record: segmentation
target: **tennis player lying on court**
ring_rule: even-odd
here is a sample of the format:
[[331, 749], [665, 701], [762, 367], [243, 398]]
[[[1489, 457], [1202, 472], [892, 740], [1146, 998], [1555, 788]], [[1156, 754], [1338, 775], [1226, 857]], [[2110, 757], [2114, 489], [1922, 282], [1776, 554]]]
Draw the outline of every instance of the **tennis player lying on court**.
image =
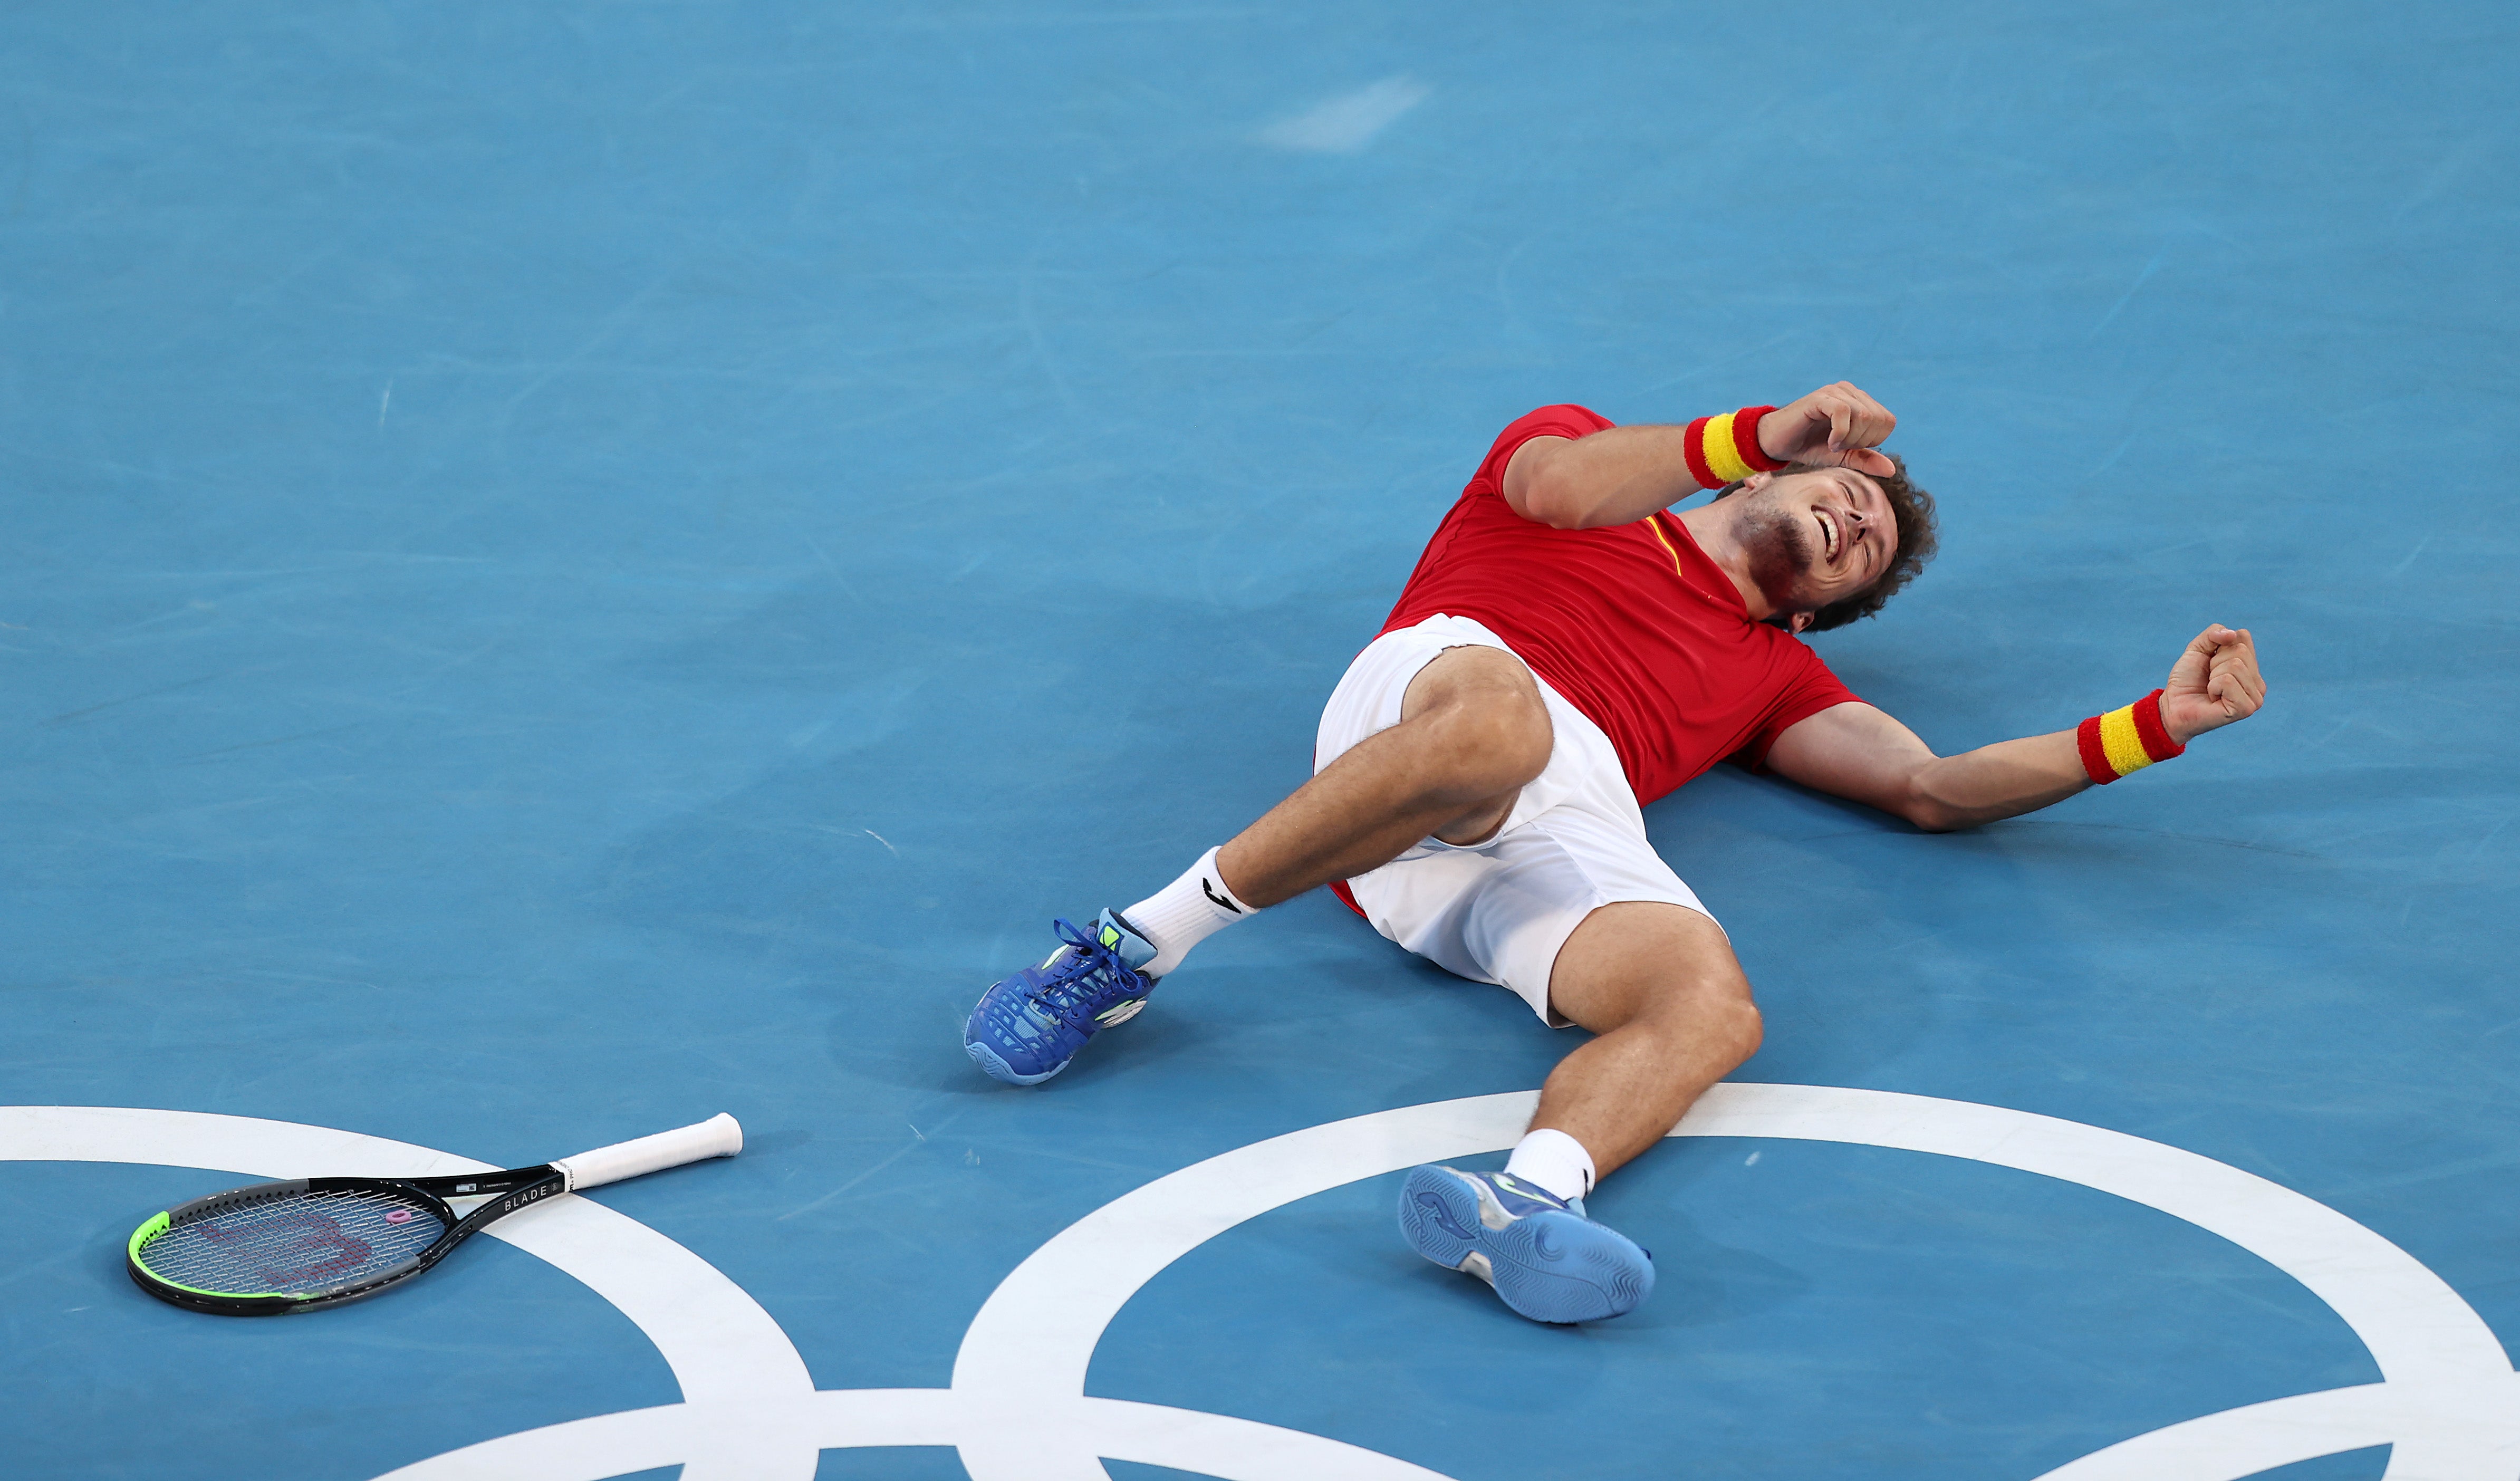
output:
[[[1547, 406], [1506, 427], [1430, 542], [1381, 632], [1353, 661], [1323, 713], [1312, 781], [1157, 893], [1080, 931], [1062, 920], [1057, 953], [990, 988], [967, 1023], [967, 1052], [993, 1078], [1022, 1086], [1049, 1079], [1098, 1031], [1125, 1022], [1205, 936], [1326, 883], [1386, 937], [1462, 976], [1506, 986], [1550, 1024], [1593, 1031], [1550, 1075], [1531, 1127], [1501, 1173], [1419, 1167], [1406, 1180], [1400, 1222], [1421, 1255], [1486, 1280], [1517, 1314], [1565, 1324], [1625, 1314], [1651, 1291], [1653, 1267], [1640, 1246], [1584, 1213], [1594, 1182], [1660, 1141], [1693, 1101], [1760, 1046], [1761, 1018], [1724, 930], [1649, 844], [1639, 809], [1729, 757], [1942, 831], [2023, 814], [2179, 754], [2196, 736], [2254, 714], [2266, 694], [2248, 631], [2208, 626], [2175, 661], [2162, 690], [2071, 728], [1940, 758], [1903, 724], [1854, 696], [1797, 636], [1870, 615], [1920, 569], [1936, 545], [1931, 501], [1880, 448], [1896, 419], [1858, 387], [1839, 382], [1778, 409], [1755, 407], [1680, 426], [1616, 426], [1580, 406]], [[1666, 508], [1699, 487], [1722, 489], [1714, 503], [1676, 516]]]

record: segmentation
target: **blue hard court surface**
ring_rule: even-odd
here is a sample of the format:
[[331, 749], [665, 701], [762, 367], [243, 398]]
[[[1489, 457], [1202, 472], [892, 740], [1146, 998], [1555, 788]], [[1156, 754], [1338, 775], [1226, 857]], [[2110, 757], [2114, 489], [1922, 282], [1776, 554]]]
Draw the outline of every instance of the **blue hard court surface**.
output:
[[[1573, 1040], [1391, 948], [1320, 894], [1210, 943], [1139, 1022], [1039, 1093], [1003, 1092], [971, 1073], [956, 1026], [982, 983], [1047, 949], [1047, 921], [1142, 895], [1302, 780], [1319, 705], [1498, 426], [1549, 400], [1671, 421], [1852, 378], [1901, 413], [1897, 448], [1943, 500], [1946, 554], [1880, 620], [1816, 642], [1850, 684], [1947, 750], [2061, 725], [2145, 691], [2207, 620], [2256, 631], [2273, 701], [2179, 762], [2028, 819], [1948, 838], [1724, 768], [1647, 812], [1657, 843], [1730, 926], [1768, 1011], [1769, 1043], [1741, 1079], [1906, 1091], [2082, 1120], [2200, 1152], [2315, 1197], [2403, 1246], [2506, 1335], [2520, 1330], [2513, 646], [2517, 26], [2503, 5], [1868, 6], [379, 5], [16, 8], [0, 19], [0, 1101], [214, 1111], [341, 1128], [515, 1163], [734, 1110], [751, 1149], [598, 1195], [713, 1263], [776, 1318], [824, 1388], [943, 1386], [965, 1325], [1001, 1278], [1064, 1226], [1154, 1177], [1273, 1135], [1399, 1105], [1535, 1086]], [[2153, 1209], [1997, 1167], [1860, 1146], [1705, 1139], [1659, 1148], [1595, 1204], [1657, 1251], [1662, 1290], [1633, 1319], [1577, 1332], [1535, 1328], [1397, 1244], [1384, 1177], [1299, 1200], [1200, 1247], [1146, 1286], [1102, 1342], [1089, 1391], [1330, 1435], [1456, 1477], [2021, 1478], [2182, 1418], [2379, 1376], [2354, 1333], [2290, 1277]], [[359, 1478], [528, 1427], [675, 1401], [674, 1378], [629, 1320], [555, 1268], [488, 1239], [389, 1299], [284, 1323], [224, 1323], [149, 1303], [120, 1275], [121, 1235], [153, 1208], [238, 1180], [173, 1166], [17, 1160], [0, 1171], [0, 1468], [19, 1477]], [[951, 1449], [827, 1450], [826, 1476], [960, 1476]], [[2376, 1477], [2370, 1448], [2283, 1474]]]

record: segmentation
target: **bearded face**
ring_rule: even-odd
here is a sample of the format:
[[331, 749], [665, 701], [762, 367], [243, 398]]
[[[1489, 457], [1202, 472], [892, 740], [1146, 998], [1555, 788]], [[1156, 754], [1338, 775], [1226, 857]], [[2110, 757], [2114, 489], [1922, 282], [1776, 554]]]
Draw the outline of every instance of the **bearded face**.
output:
[[1750, 576], [1771, 606], [1783, 612], [1808, 611], [1823, 604], [1808, 600], [1803, 588], [1813, 561], [1813, 544], [1804, 522], [1778, 495], [1777, 486], [1773, 484], [1748, 495], [1735, 531], [1748, 556]]
[[1763, 474], [1727, 500], [1733, 512], [1732, 534], [1746, 562], [1745, 574], [1775, 615], [1768, 619], [1800, 630], [1802, 618], [1868, 589], [1898, 558], [1897, 518], [1880, 485], [1870, 477], [1842, 469], [1807, 469], [1773, 477]]

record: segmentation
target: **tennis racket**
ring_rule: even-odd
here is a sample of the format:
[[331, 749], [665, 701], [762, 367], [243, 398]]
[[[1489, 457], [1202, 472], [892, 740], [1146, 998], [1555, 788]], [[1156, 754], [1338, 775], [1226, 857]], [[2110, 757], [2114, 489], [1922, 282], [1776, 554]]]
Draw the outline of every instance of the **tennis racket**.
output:
[[[555, 1195], [742, 1150], [742, 1129], [731, 1115], [721, 1113], [707, 1121], [519, 1169], [415, 1179], [317, 1178], [260, 1184], [195, 1199], [155, 1215], [134, 1232], [128, 1243], [128, 1272], [144, 1291], [180, 1307], [227, 1315], [253, 1316], [294, 1313], [357, 1301], [426, 1272], [472, 1234], [518, 1210]], [[451, 1197], [484, 1199], [462, 1217], [445, 1200]]]

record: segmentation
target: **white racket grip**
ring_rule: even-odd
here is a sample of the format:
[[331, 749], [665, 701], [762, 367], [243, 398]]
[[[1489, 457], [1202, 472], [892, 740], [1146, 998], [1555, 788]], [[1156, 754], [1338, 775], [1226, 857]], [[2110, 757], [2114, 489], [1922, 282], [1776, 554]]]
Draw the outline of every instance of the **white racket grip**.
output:
[[742, 1148], [742, 1131], [733, 1115], [721, 1112], [707, 1121], [583, 1152], [549, 1164], [563, 1174], [570, 1190], [587, 1189], [707, 1158], [736, 1155]]

